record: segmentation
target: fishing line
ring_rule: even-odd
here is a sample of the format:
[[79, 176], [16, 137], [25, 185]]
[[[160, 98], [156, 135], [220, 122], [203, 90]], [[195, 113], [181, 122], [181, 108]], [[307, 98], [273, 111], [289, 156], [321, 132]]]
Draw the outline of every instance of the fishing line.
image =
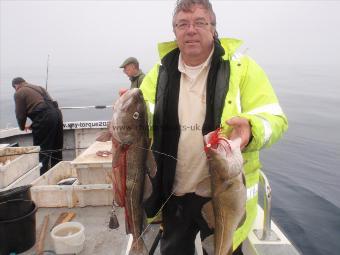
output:
[[[131, 145], [137, 148], [154, 152], [159, 154], [164, 155], [173, 159], [177, 161], [181, 161], [179, 160], [173, 156], [168, 154], [164, 153], [154, 150], [147, 148], [142, 147], [134, 145]], [[170, 194], [162, 205], [160, 209], [158, 210], [156, 214], [153, 218], [157, 218], [162, 211], [162, 210], [167, 203], [170, 199], [175, 193], [175, 189], [174, 189], [171, 194]], [[137, 239], [136, 241], [137, 241], [142, 238], [142, 237], [148, 229], [151, 226], [152, 222], [148, 224]], [[201, 155], [205, 154], [205, 152], [203, 150]]]
[[[20, 155], [31, 154], [40, 153], [54, 159], [59, 159], [50, 155], [50, 153], [61, 151], [76, 150], [82, 149], [86, 149], [89, 147], [75, 147], [73, 148], [67, 148], [51, 150], [45, 150], [38, 152], [31, 152], [17, 153], [2, 155], [0, 155], [0, 157], [15, 156]], [[146, 148], [134, 145], [130, 145], [139, 149], [153, 152], [173, 159], [177, 161], [181, 161], [179, 159], [173, 156], [159, 151], [153, 150], [149, 148]], [[173, 195], [175, 194], [175, 189], [174, 189], [171, 194], [170, 194], [157, 212], [153, 218], [157, 218], [160, 214], [165, 206]], [[152, 224], [152, 222], [151, 221], [144, 229], [140, 235], [137, 239], [137, 241], [142, 238], [142, 237], [146, 232]], [[205, 154], [203, 150], [202, 155]]]
[[158, 154], [164, 155], [173, 159], [177, 161], [179, 161], [178, 159], [171, 155], [161, 152], [147, 148], [142, 147], [134, 145], [130, 145], [135, 147], [137, 148], [150, 151], [154, 152]]
[[[146, 148], [134, 145], [131, 146], [133, 146], [140, 149], [154, 152], [158, 154], [166, 156], [171, 158], [177, 161], [178, 162], [179, 160], [173, 156], [165, 153], [150, 149], [151, 148]], [[170, 199], [175, 193], [175, 189], [174, 189], [171, 194], [170, 194], [162, 205], [160, 209], [157, 212], [153, 218], [157, 218], [162, 211], [164, 207]], [[148, 224], [137, 239], [136, 241], [137, 241], [142, 238], [142, 237], [149, 228], [151, 226], [152, 222]]]
[[[171, 197], [173, 194], [174, 196], [175, 190], [173, 190], [173, 191], [162, 205], [158, 212], [156, 214], [153, 218], [159, 217], [158, 216], [161, 212], [164, 207]], [[142, 238], [142, 237], [147, 230], [151, 225], [153, 223], [149, 223], [145, 228], [137, 239], [137, 241]]]
[[40, 154], [47, 156], [51, 159], [61, 160], [59, 161], [63, 160], [62, 159], [54, 157], [49, 153], [45, 153], [43, 152]]

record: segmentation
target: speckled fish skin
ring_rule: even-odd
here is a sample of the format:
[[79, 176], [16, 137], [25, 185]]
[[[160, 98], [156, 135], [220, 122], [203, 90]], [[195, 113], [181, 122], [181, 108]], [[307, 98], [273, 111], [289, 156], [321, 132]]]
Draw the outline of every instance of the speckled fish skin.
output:
[[[126, 211], [126, 219], [125, 224], [127, 234], [133, 234], [133, 242], [129, 254], [148, 254], [143, 240], [141, 236], [145, 226], [145, 218], [142, 203], [151, 193], [151, 184], [149, 174], [152, 178], [155, 174], [155, 165], [152, 153], [148, 150], [150, 142], [148, 135], [147, 110], [141, 91], [138, 88], [129, 90], [119, 97], [114, 105], [112, 118], [109, 128], [109, 135], [103, 135], [100, 137], [112, 137], [113, 148], [112, 149], [113, 158], [112, 162], [113, 168], [113, 182], [115, 193], [114, 199], [119, 206], [124, 206]], [[124, 191], [123, 165], [126, 164], [126, 190]], [[126, 150], [126, 160], [121, 156], [124, 150]], [[125, 197], [121, 196], [125, 193]]]
[[[210, 219], [206, 219], [208, 223], [214, 230], [214, 234], [207, 238], [203, 242], [203, 246], [208, 254], [221, 255], [231, 255], [233, 250], [233, 235], [238, 226], [242, 223], [245, 217], [246, 207], [246, 190], [245, 177], [243, 171], [243, 160], [240, 148], [240, 140], [232, 141], [222, 137], [218, 140], [217, 149], [208, 145], [206, 153], [208, 157], [210, 176], [211, 174], [212, 203], [211, 207], [214, 213], [204, 213], [203, 210], [209, 210], [209, 204], [204, 207], [201, 213], [205, 215], [210, 215]], [[208, 144], [211, 133], [204, 137], [206, 145]]]

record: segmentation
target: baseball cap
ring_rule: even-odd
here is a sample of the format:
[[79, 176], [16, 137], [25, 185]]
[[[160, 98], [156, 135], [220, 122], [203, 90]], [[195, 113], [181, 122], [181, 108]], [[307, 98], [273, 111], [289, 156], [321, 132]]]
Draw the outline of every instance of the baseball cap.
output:
[[134, 63], [138, 65], [139, 64], [137, 59], [134, 57], [130, 57], [126, 59], [120, 66], [120, 68], [124, 68], [125, 66], [129, 64]]

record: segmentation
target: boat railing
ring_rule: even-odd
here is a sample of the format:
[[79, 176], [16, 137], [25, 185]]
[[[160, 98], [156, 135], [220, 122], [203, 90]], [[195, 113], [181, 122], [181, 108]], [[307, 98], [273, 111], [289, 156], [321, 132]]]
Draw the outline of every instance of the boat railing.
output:
[[257, 237], [261, 240], [266, 241], [277, 241], [278, 239], [277, 235], [275, 233], [271, 228], [272, 214], [271, 216], [272, 194], [271, 187], [268, 179], [262, 170], [260, 170], [259, 181], [260, 188], [264, 189], [263, 190], [263, 209], [264, 213], [263, 218], [263, 229], [261, 230], [256, 230], [255, 233]]
[[88, 106], [68, 106], [58, 107], [62, 110], [77, 109], [102, 109], [111, 108], [114, 106], [112, 105], [90, 105]]

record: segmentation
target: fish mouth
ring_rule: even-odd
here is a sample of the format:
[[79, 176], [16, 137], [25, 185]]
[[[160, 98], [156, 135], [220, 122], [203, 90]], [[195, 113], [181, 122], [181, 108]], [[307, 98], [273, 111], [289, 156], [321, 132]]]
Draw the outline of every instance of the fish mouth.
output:
[[129, 90], [125, 93], [122, 95], [128, 98], [136, 96], [142, 96], [142, 93], [140, 89], [138, 88], [133, 88]]
[[122, 95], [120, 99], [122, 103], [122, 107], [121, 110], [123, 110], [123, 111], [127, 109], [127, 107], [133, 104], [138, 104], [142, 101], [144, 101], [144, 98], [142, 92], [139, 88], [134, 88], [129, 90]]

